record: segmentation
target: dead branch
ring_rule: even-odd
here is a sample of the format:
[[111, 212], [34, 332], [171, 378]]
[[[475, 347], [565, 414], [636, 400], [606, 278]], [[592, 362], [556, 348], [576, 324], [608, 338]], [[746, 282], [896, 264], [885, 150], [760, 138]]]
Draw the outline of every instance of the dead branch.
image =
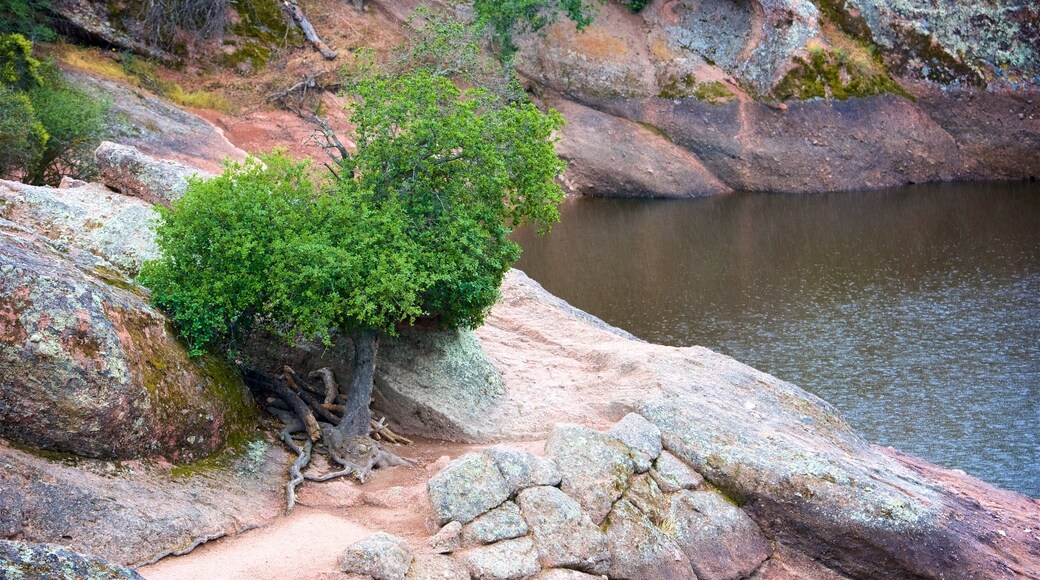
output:
[[249, 387], [264, 391], [262, 395], [272, 394], [284, 401], [302, 421], [312, 442], [316, 442], [321, 439], [322, 433], [314, 416], [307, 404], [301, 399], [299, 395], [288, 387], [281, 381], [256, 368], [248, 367], [243, 370], [243, 375]]
[[390, 429], [386, 424], [386, 418], [384, 417], [378, 421], [373, 419], [371, 422], [373, 436], [380, 439], [384, 439], [392, 443], [408, 445], [414, 443], [409, 439], [397, 434]]
[[308, 378], [319, 378], [323, 383], [325, 390], [325, 398], [323, 402], [326, 406], [334, 403], [339, 392], [339, 388], [330, 369], [324, 367], [308, 374]]
[[328, 60], [333, 60], [338, 56], [338, 52], [332, 49], [320, 39], [313, 26], [307, 19], [303, 12], [302, 8], [298, 5], [297, 0], [282, 0], [283, 9], [290, 15], [292, 20], [302, 31], [309, 42]]

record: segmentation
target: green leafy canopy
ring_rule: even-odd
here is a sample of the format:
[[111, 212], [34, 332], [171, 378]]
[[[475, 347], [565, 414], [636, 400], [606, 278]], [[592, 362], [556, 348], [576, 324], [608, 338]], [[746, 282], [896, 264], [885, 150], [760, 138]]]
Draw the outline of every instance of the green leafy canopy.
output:
[[501, 278], [519, 255], [519, 247], [507, 237], [513, 227], [530, 222], [547, 226], [560, 218], [556, 208], [564, 195], [555, 180], [564, 167], [552, 148], [563, 119], [555, 112], [543, 113], [530, 103], [508, 102], [483, 89], [460, 90], [448, 79], [425, 67], [403, 73], [366, 75], [355, 83], [351, 120], [356, 126], [357, 152], [342, 160], [333, 177], [320, 175], [278, 153], [227, 166], [222, 176], [206, 181], [193, 181], [184, 197], [162, 212], [157, 235], [163, 258], [146, 265], [140, 280], [153, 289], [153, 301], [170, 313], [197, 354], [209, 347], [232, 348], [242, 333], [258, 325], [287, 336], [327, 337], [330, 330], [372, 329], [393, 334], [398, 327], [428, 316], [451, 328], [478, 326], [496, 299]]

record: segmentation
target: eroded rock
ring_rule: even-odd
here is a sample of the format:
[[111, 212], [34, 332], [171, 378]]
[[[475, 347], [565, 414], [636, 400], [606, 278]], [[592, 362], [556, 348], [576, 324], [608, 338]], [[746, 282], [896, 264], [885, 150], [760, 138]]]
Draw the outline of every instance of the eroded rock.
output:
[[757, 568], [770, 554], [769, 543], [755, 522], [736, 506], [726, 501], [720, 494], [706, 491], [683, 491], [672, 495], [669, 522], [674, 525], [676, 542], [680, 545], [701, 580], [720, 580], [746, 577]]
[[237, 374], [216, 358], [189, 359], [186, 347], [172, 335], [163, 316], [148, 305], [132, 286], [109, 285], [104, 261], [72, 251], [65, 252], [43, 238], [12, 227], [0, 227], [0, 374], [0, 434], [27, 445], [99, 458], [122, 459], [158, 455], [181, 461], [204, 456], [218, 448], [229, 435], [250, 427], [252, 403]]
[[111, 274], [117, 278], [135, 276], [144, 261], [158, 258], [158, 249], [154, 237], [154, 221], [157, 216], [151, 204], [139, 199], [115, 193], [97, 184], [61, 189], [25, 185], [20, 183], [0, 180], [0, 217], [14, 222], [50, 239], [88, 251], [108, 261], [116, 271]]
[[459, 557], [468, 570], [474, 580], [515, 580], [533, 575], [540, 570], [537, 551], [532, 539], [526, 537], [502, 541], [482, 547], [469, 549], [460, 553]]
[[347, 573], [366, 574], [377, 580], [405, 580], [413, 561], [413, 555], [405, 540], [387, 533], [377, 532], [367, 538], [348, 547], [340, 558], [340, 571]]
[[608, 517], [606, 525], [606, 534], [610, 553], [608, 577], [612, 578], [636, 580], [647, 578], [666, 580], [697, 580], [698, 576], [675, 540], [667, 535], [629, 501], [622, 499], [615, 506]]
[[44, 544], [28, 544], [16, 541], [0, 540], [0, 577], [12, 579], [49, 579], [114, 580], [118, 579], [143, 580], [143, 578], [133, 570], [109, 563], [99, 558], [79, 554], [60, 546]]
[[663, 491], [669, 493], [685, 489], [697, 489], [703, 482], [703, 477], [668, 451], [662, 451], [661, 455], [657, 458], [650, 472], [651, 476]]
[[506, 501], [500, 506], [476, 518], [463, 528], [462, 537], [463, 543], [467, 545], [480, 544], [489, 544], [502, 540], [516, 538], [526, 535], [529, 529], [521, 514], [518, 505], [511, 501]]
[[561, 489], [580, 503], [596, 525], [602, 523], [614, 503], [628, 486], [634, 467], [628, 448], [612, 437], [580, 425], [562, 424], [555, 428], [545, 445], [547, 457], [555, 461], [562, 475]]
[[453, 521], [465, 524], [484, 513], [500, 505], [510, 497], [510, 491], [505, 480], [492, 461], [483, 453], [469, 453], [454, 460], [429, 480], [427, 486], [431, 502], [442, 523]]
[[573, 568], [592, 573], [606, 573], [608, 556], [602, 531], [593, 523], [576, 500], [554, 487], [540, 486], [526, 489], [518, 495], [517, 500], [524, 518], [531, 528], [542, 564], [547, 568], [558, 567]]
[[433, 536], [429, 539], [428, 544], [433, 553], [442, 554], [453, 552], [459, 548], [461, 544], [461, 540], [462, 524], [456, 521], [452, 521], [445, 525]]
[[649, 470], [662, 451], [660, 430], [654, 425], [641, 416], [635, 413], [629, 413], [607, 431], [608, 435], [613, 437], [627, 446], [632, 451], [631, 456], [637, 473], [644, 473]]
[[421, 554], [415, 556], [407, 575], [407, 580], [470, 580], [470, 576], [462, 564], [450, 557], [441, 555]]
[[534, 486], [554, 486], [560, 484], [561, 476], [559, 469], [551, 459], [537, 456], [529, 452], [516, 449], [501, 445], [497, 445], [488, 448], [484, 451], [492, 460], [505, 479], [511, 495], [526, 488]]
[[105, 141], [101, 143], [94, 153], [102, 183], [122, 194], [140, 198], [150, 203], [168, 206], [175, 200], [183, 196], [188, 186], [188, 180], [192, 178], [204, 179], [213, 177], [213, 175], [181, 163], [159, 159], [143, 153], [134, 147]]

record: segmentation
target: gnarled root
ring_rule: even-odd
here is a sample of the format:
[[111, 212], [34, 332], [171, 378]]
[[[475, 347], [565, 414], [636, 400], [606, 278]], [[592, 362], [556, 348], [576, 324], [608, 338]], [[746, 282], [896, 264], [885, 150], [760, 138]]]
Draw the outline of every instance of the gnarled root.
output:
[[[286, 488], [286, 513], [291, 514], [296, 503], [296, 489], [304, 481], [327, 481], [338, 477], [351, 476], [363, 484], [374, 469], [396, 466], [415, 466], [415, 462], [386, 450], [377, 440], [398, 444], [409, 444], [413, 441], [395, 433], [387, 426], [385, 418], [370, 421], [370, 436], [347, 436], [337, 426], [347, 408], [330, 371], [323, 369], [310, 374], [310, 378], [321, 378], [324, 389], [319, 389], [309, 384], [287, 365], [279, 378], [256, 368], [245, 368], [243, 373], [246, 383], [258, 398], [269, 400], [266, 410], [285, 424], [278, 436], [297, 456], [291, 467]], [[327, 449], [331, 459], [344, 469], [321, 475], [304, 474], [319, 438]], [[301, 445], [292, 435], [301, 432], [308, 434]], [[324, 400], [335, 399], [332, 403], [321, 401], [315, 395], [322, 396]], [[315, 415], [327, 421], [319, 423]]]

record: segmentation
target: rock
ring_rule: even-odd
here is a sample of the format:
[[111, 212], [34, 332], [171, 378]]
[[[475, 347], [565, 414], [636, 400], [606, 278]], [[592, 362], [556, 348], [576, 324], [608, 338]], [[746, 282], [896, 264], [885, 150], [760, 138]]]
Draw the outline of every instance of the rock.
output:
[[24, 185], [20, 183], [0, 180], [0, 217], [28, 228], [43, 236], [93, 253], [107, 260], [116, 271], [109, 275], [119, 279], [121, 284], [132, 285], [120, 275], [135, 277], [143, 261], [158, 258], [158, 248], [155, 242], [153, 221], [157, 216], [151, 205], [141, 200], [112, 192], [99, 185], [93, 184], [65, 189]]
[[96, 458], [121, 459], [160, 455], [179, 462], [200, 458], [219, 448], [229, 436], [251, 429], [254, 410], [250, 398], [236, 372], [214, 357], [190, 360], [186, 348], [169, 332], [166, 319], [147, 304], [134, 286], [112, 282], [104, 262], [76, 250], [63, 251], [45, 239], [13, 226], [0, 227], [0, 377], [0, 435], [26, 445]]
[[478, 517], [465, 526], [462, 533], [462, 542], [467, 545], [494, 543], [501, 540], [516, 538], [526, 535], [529, 529], [527, 524], [522, 517], [518, 505], [511, 501], [506, 501], [500, 506]]
[[488, 448], [484, 451], [493, 462], [505, 479], [511, 495], [526, 488], [534, 486], [551, 486], [560, 485], [561, 475], [558, 468], [552, 460], [537, 456], [532, 453], [500, 445], [496, 445]]
[[670, 502], [669, 498], [649, 475], [644, 474], [632, 478], [631, 486], [624, 493], [622, 497], [633, 505], [657, 527], [664, 525], [669, 515]]
[[607, 552], [603, 533], [582, 509], [578, 502], [555, 487], [540, 486], [526, 489], [518, 495], [517, 500], [524, 518], [532, 531], [542, 565], [548, 568], [557, 567], [573, 568], [592, 573], [605, 573], [607, 568]]
[[472, 441], [488, 441], [499, 434], [494, 423], [489, 420], [490, 411], [499, 404], [502, 391], [501, 378], [487, 360], [479, 343], [470, 330], [403, 332], [397, 337], [381, 341], [380, 360], [374, 386], [374, 408], [392, 414], [396, 424], [406, 433], [437, 439]]
[[662, 451], [650, 472], [651, 476], [663, 492], [670, 493], [685, 489], [691, 490], [699, 487], [703, 482], [703, 477], [683, 462], [667, 451]]
[[545, 570], [531, 577], [531, 580], [603, 580], [607, 578], [606, 576], [587, 574], [579, 571], [567, 569], [553, 569], [549, 570]]
[[55, 0], [48, 8], [60, 17], [63, 25], [70, 27], [87, 38], [99, 39], [108, 45], [117, 46], [148, 57], [170, 58], [170, 55], [152, 46], [145, 40], [148, 36], [141, 21], [125, 18], [109, 3], [88, 0]]
[[673, 494], [669, 520], [675, 527], [675, 540], [683, 549], [701, 580], [719, 580], [745, 577], [755, 570], [770, 554], [769, 543], [755, 522], [736, 506], [728, 502], [719, 493], [704, 491], [684, 491]]
[[694, 571], [690, 562], [673, 539], [664, 533], [629, 501], [622, 499], [615, 506], [608, 517], [606, 527], [606, 535], [610, 552], [608, 578], [639, 580], [647, 578], [666, 580], [698, 580], [698, 575]]
[[14, 579], [22, 578], [64, 580], [108, 580], [123, 579], [144, 580], [141, 576], [132, 570], [105, 561], [95, 557], [82, 555], [60, 546], [44, 544], [31, 544], [15, 541], [0, 540], [0, 577]]
[[562, 131], [562, 139], [557, 145], [557, 153], [569, 163], [561, 181], [568, 192], [581, 195], [612, 197], [691, 197], [724, 193], [732, 191], [708, 170], [697, 156], [644, 126], [561, 98], [548, 100], [549, 104], [561, 112], [568, 121]]
[[462, 565], [450, 556], [421, 554], [415, 556], [407, 575], [407, 580], [470, 580], [470, 575]]
[[[75, 552], [94, 554], [116, 564], [136, 568], [211, 536], [223, 533], [230, 535], [266, 524], [284, 509], [285, 462], [291, 461], [281, 445], [268, 445], [260, 456], [221, 456], [222, 468], [185, 466], [178, 477], [171, 477], [170, 466], [148, 462], [125, 462], [120, 464], [51, 453], [45, 459], [10, 447], [0, 441], [0, 538], [14, 538], [3, 530], [15, 530], [19, 540], [34, 543], [58, 543]], [[17, 502], [17, 508], [10, 511], [4, 509], [7, 498]]]
[[1009, 85], [1013, 78], [1040, 85], [1040, 45], [1035, 24], [1040, 18], [1040, 8], [1035, 3], [1000, 1], [992, 3], [970, 3], [951, 5], [937, 13], [926, 0], [914, 0], [892, 3], [875, 0], [851, 0], [834, 5], [845, 28], [853, 32], [866, 33], [885, 56], [888, 64], [901, 74], [952, 85], [983, 84]]
[[892, 94], [841, 101], [789, 101], [784, 112], [758, 102], [732, 102], [718, 106], [694, 100], [635, 99], [587, 103], [609, 114], [656, 127], [677, 144], [693, 152], [713, 174], [728, 186], [743, 191], [812, 192], [859, 190], [962, 178], [971, 174], [971, 162], [963, 156], [954, 139], [910, 100]]
[[347, 573], [367, 574], [377, 580], [404, 580], [412, 564], [413, 556], [405, 540], [387, 533], [377, 532], [367, 538], [349, 546], [340, 558], [340, 571]]
[[509, 498], [510, 493], [505, 481], [493, 463], [486, 455], [478, 453], [470, 453], [457, 458], [428, 481], [427, 487], [431, 502], [442, 523], [456, 521], [465, 524], [482, 514], [500, 505]]
[[[176, 161], [213, 173], [221, 173], [224, 159], [244, 160], [247, 153], [231, 144], [220, 129], [197, 115], [143, 90], [114, 81], [95, 77], [81, 71], [69, 71], [64, 74], [69, 81], [93, 95], [111, 102], [110, 117], [116, 120], [109, 139], [138, 149], [145, 154], [161, 159]], [[84, 0], [70, 0], [78, 3]]]
[[458, 549], [461, 544], [461, 540], [462, 524], [456, 521], [452, 521], [445, 525], [433, 536], [427, 541], [430, 548], [434, 553], [439, 554], [451, 553]]
[[514, 580], [527, 577], [537, 573], [540, 569], [537, 552], [533, 540], [525, 538], [507, 540], [484, 546], [467, 550], [459, 553], [459, 557], [468, 570], [474, 580]]
[[628, 447], [632, 451], [631, 456], [637, 473], [644, 473], [649, 470], [662, 451], [662, 446], [660, 432], [658, 428], [641, 416], [635, 413], [629, 413], [607, 431], [607, 435], [613, 437]]
[[150, 203], [169, 206], [171, 202], [183, 196], [188, 186], [188, 180], [193, 178], [205, 179], [215, 176], [178, 162], [157, 159], [130, 146], [105, 141], [94, 151], [100, 177], [105, 185], [125, 195], [141, 198]]
[[580, 503], [596, 525], [601, 524], [614, 503], [628, 486], [634, 467], [627, 448], [615, 439], [581, 425], [561, 424], [550, 435], [545, 447], [547, 456], [556, 462], [562, 475], [561, 489]]

